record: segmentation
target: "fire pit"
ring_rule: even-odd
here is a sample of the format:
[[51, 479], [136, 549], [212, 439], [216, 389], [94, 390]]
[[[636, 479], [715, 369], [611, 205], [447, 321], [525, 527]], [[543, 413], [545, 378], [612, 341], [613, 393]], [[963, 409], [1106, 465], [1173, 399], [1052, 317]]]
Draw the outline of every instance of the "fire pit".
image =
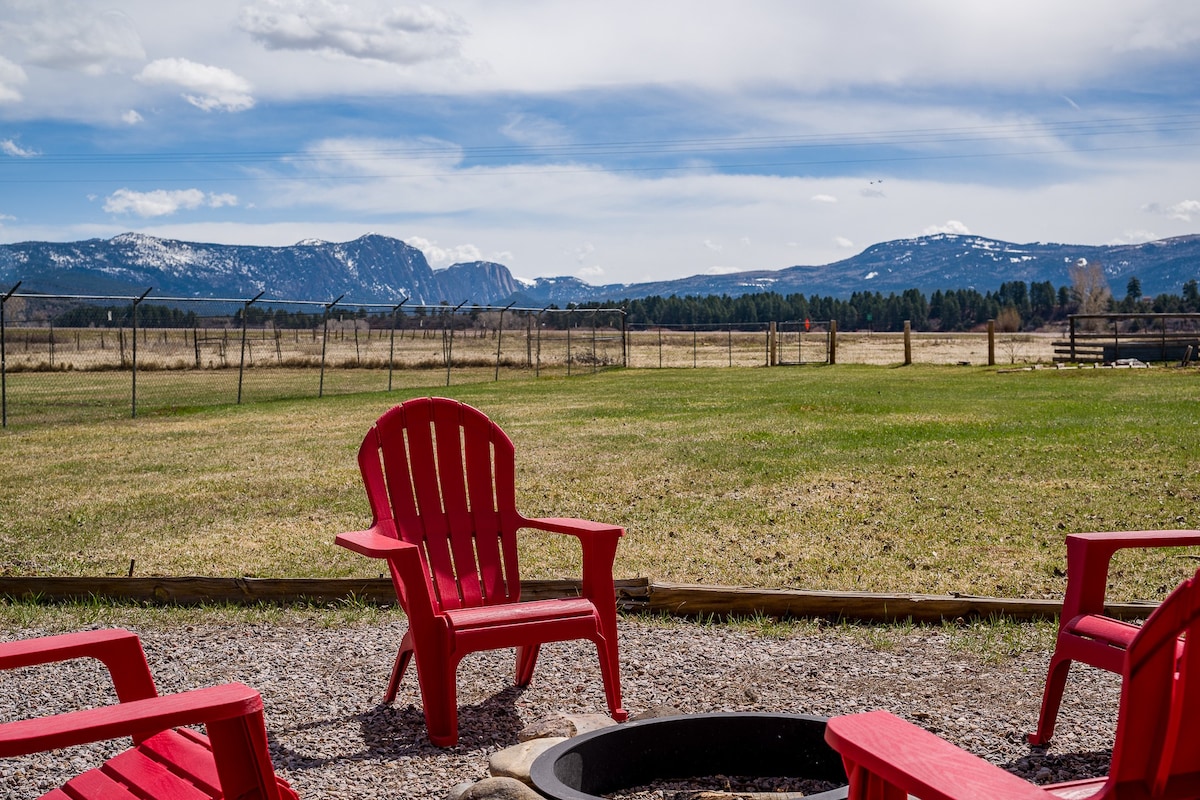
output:
[[714, 713], [656, 718], [622, 724], [573, 737], [547, 750], [532, 764], [531, 777], [536, 790], [552, 800], [597, 800], [599, 796], [646, 785], [658, 780], [678, 780], [711, 776], [770, 777], [817, 780], [835, 784], [841, 787], [808, 796], [814, 800], [844, 800], [847, 794], [845, 773], [840, 757], [823, 741], [826, 718], [806, 715], [765, 713]]

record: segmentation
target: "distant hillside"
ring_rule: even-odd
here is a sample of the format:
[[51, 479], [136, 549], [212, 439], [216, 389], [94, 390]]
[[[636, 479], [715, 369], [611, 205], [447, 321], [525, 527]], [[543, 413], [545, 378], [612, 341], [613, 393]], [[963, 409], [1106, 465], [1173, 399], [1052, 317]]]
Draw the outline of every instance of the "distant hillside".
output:
[[821, 266], [802, 266], [719, 275], [702, 275], [667, 281], [593, 286], [570, 276], [517, 281], [506, 266], [490, 262], [469, 262], [434, 271], [419, 250], [393, 238], [371, 234], [343, 244], [309, 240], [284, 248], [191, 243], [130, 233], [109, 239], [66, 243], [31, 242], [0, 245], [0, 290], [20, 281], [22, 291], [74, 294], [139, 295], [150, 287], [159, 296], [246, 298], [265, 290], [268, 298], [324, 300], [344, 296], [344, 303], [396, 303], [407, 297], [411, 304], [547, 305], [671, 295], [738, 295], [768, 291], [845, 298], [856, 292], [900, 293], [913, 287], [927, 294], [937, 290], [969, 288], [990, 292], [1006, 281], [1051, 282], [1056, 288], [1069, 284], [1069, 266], [1082, 259], [1102, 264], [1114, 295], [1123, 297], [1129, 277], [1138, 277], [1144, 295], [1179, 294], [1185, 281], [1200, 280], [1200, 236], [1193, 235], [1134, 245], [1092, 246], [1040, 243], [1019, 245], [980, 237], [945, 234], [879, 243], [848, 259]]

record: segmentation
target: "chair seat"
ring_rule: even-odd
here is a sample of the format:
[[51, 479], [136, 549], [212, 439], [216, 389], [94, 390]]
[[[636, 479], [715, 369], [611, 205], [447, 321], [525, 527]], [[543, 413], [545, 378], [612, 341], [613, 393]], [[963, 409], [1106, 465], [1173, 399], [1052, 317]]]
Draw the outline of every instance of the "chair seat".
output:
[[158, 797], [213, 799], [222, 797], [215, 765], [207, 737], [187, 729], [177, 729], [159, 733], [109, 760], [103, 766], [88, 771], [70, 780], [64, 787], [67, 791], [57, 789], [43, 796], [47, 798], [72, 797], [76, 799]]
[[596, 610], [594, 604], [586, 598], [553, 598], [549, 599], [494, 606], [486, 606], [451, 610], [444, 612], [450, 628], [456, 632], [460, 632], [509, 624], [524, 624], [582, 618], [596, 618]]
[[[67, 782], [62, 788], [55, 789], [42, 796], [43, 800], [139, 800], [146, 797], [168, 797], [180, 800], [220, 800], [224, 797], [208, 737], [186, 727], [158, 733], [134, 747], [108, 760], [101, 766], [83, 773]], [[287, 782], [275, 777], [284, 797], [294, 797]]]
[[1103, 642], [1125, 650], [1140, 630], [1139, 626], [1109, 617], [1091, 614], [1078, 616], [1066, 625], [1068, 631], [1076, 635]]

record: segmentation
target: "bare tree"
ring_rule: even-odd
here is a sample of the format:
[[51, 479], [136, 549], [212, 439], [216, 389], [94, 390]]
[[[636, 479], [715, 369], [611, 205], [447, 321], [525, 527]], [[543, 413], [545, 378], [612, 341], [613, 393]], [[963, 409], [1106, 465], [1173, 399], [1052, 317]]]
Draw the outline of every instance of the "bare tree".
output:
[[1022, 326], [1022, 322], [1020, 314], [1015, 306], [1009, 305], [1001, 309], [996, 318], [996, 330], [1002, 332], [1016, 332], [1020, 330]]
[[1077, 307], [1077, 314], [1096, 314], [1108, 311], [1112, 295], [1102, 265], [1098, 262], [1088, 261], [1080, 259], [1070, 267], [1069, 274], [1072, 284], [1072, 295]]

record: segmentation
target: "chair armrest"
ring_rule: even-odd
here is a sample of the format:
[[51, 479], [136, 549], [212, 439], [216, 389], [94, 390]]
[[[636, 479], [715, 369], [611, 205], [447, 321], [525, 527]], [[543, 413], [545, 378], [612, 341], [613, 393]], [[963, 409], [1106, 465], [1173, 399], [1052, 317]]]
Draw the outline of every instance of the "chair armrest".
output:
[[81, 658], [94, 658], [100, 660], [109, 671], [118, 698], [122, 703], [157, 696], [157, 691], [141, 643], [137, 635], [125, 629], [113, 628], [40, 637], [0, 643], [0, 669], [10, 669], [54, 663]]
[[613, 586], [613, 566], [619, 539], [626, 533], [623, 527], [574, 518], [519, 518], [520, 526], [574, 536], [579, 540], [582, 551], [582, 594], [595, 602], [605, 616], [615, 615], [615, 598]]
[[368, 557], [389, 559], [406, 557], [406, 551], [411, 551], [413, 555], [418, 555], [416, 546], [399, 539], [393, 520], [381, 520], [369, 529], [338, 534], [335, 538], [336, 544]]
[[1076, 533], [1067, 535], [1068, 542], [1074, 539], [1089, 542], [1089, 547], [1098, 551], [1104, 550], [1110, 554], [1121, 548], [1138, 548], [1188, 546], [1200, 545], [1200, 530], [1189, 530], [1173, 529], [1164, 530], [1120, 531]]
[[238, 682], [191, 691], [80, 710], [51, 716], [17, 721], [0, 724], [0, 757], [11, 757], [128, 736], [138, 738], [179, 726], [201, 724], [240, 717], [262, 711], [263, 705], [259, 693], [250, 687]]
[[422, 626], [437, 615], [433, 602], [433, 588], [422, 562], [420, 548], [397, 538], [394, 520], [379, 520], [371, 529], [338, 534], [335, 538], [336, 544], [363, 555], [387, 560], [392, 568], [394, 585], [401, 605], [411, 620]]
[[520, 526], [546, 531], [571, 535], [578, 538], [600, 536], [613, 536], [618, 538], [624, 535], [625, 529], [619, 526], [574, 518], [530, 518], [520, 517]]
[[884, 711], [871, 712], [831, 718], [827, 723], [825, 737], [827, 742], [842, 755], [850, 782], [850, 800], [874, 800], [887, 797], [904, 797], [904, 793], [926, 800], [974, 800], [987, 797], [1002, 797], [1006, 800], [1048, 800], [1047, 792], [921, 728]]
[[1066, 537], [1067, 559], [1067, 588], [1064, 598], [1062, 617], [1063, 623], [1083, 614], [1103, 614], [1109, 566], [1115, 552], [1122, 549], [1195, 546], [1200, 544], [1200, 530], [1146, 530], [1134, 531], [1094, 532], [1070, 534]]

